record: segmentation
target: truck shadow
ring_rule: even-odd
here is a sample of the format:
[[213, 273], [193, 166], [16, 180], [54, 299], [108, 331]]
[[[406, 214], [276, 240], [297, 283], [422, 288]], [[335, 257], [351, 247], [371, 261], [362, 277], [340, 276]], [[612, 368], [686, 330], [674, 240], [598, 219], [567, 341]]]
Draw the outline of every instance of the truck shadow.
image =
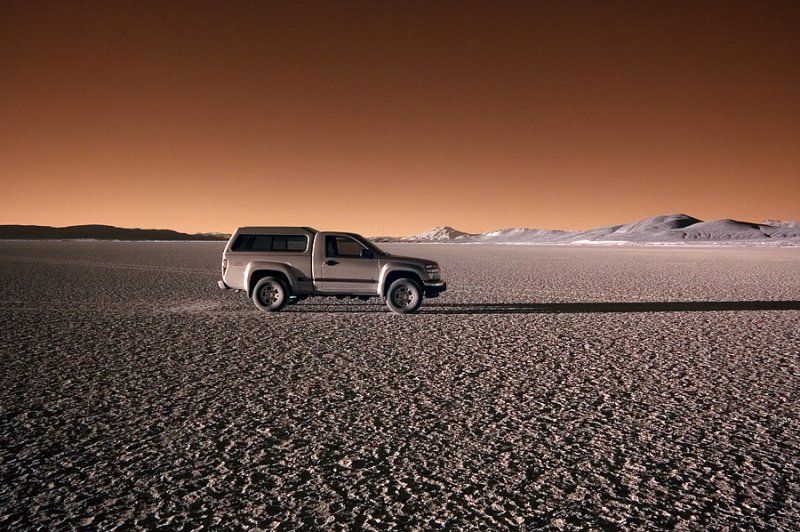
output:
[[682, 301], [678, 302], [607, 302], [563, 303], [518, 303], [442, 304], [430, 303], [422, 307], [420, 312], [427, 314], [526, 314], [549, 313], [624, 313], [738, 311], [755, 311], [800, 310], [800, 301]]
[[[419, 314], [427, 315], [460, 314], [533, 314], [620, 313], [746, 311], [765, 311], [800, 310], [800, 301], [687, 301], [665, 302], [586, 302], [564, 303], [439, 303], [426, 301], [420, 309]], [[366, 303], [337, 302], [332, 304], [325, 304], [313, 302], [304, 302], [288, 308], [293, 312], [328, 313], [380, 313], [389, 312], [384, 304]]]

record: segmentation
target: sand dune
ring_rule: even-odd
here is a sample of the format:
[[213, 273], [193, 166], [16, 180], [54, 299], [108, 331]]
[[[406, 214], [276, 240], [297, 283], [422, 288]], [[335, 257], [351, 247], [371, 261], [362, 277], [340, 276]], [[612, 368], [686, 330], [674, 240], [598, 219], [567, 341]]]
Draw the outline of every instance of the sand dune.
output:
[[795, 529], [800, 521], [800, 333], [800, 251], [795, 248], [620, 248], [388, 244], [390, 252], [430, 256], [441, 264], [452, 289], [414, 316], [393, 316], [381, 303], [310, 299], [273, 316], [259, 313], [243, 295], [222, 294], [215, 286], [222, 243], [4, 242], [0, 244], [0, 470], [0, 528], [13, 530], [87, 528], [280, 528], [629, 529]]

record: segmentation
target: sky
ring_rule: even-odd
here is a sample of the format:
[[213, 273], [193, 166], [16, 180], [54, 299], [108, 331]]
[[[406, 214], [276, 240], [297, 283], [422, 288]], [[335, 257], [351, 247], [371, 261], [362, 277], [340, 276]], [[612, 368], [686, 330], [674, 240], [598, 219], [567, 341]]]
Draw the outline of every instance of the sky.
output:
[[795, 1], [521, 1], [218, 1], [52, 2], [6, 0], [0, 18], [0, 224], [72, 225], [93, 223], [196, 232], [229, 232], [240, 225], [299, 225], [377, 235], [407, 235], [445, 224], [470, 233], [510, 227], [584, 229], [680, 211], [702, 219], [800, 219], [800, 5]]

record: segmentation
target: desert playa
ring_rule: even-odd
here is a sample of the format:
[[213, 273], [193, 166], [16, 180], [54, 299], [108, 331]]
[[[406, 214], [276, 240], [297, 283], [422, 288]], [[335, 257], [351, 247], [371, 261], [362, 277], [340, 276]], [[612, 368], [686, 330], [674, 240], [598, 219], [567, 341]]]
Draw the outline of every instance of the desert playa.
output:
[[384, 244], [390, 252], [425, 255], [440, 262], [451, 290], [412, 316], [394, 316], [378, 301], [309, 299], [272, 316], [259, 312], [245, 296], [222, 295], [216, 287], [222, 243], [94, 242], [9, 242], [0, 242], [0, 467], [0, 527], [7, 529], [53, 528], [212, 527], [367, 529], [449, 527], [453, 528], [796, 529], [800, 517], [800, 248], [637, 248], [411, 244]]

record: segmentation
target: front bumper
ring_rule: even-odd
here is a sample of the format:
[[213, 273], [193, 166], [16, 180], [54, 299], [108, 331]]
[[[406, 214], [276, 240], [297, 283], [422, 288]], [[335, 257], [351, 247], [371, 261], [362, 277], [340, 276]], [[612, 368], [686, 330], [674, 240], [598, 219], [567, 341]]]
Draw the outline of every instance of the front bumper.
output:
[[425, 282], [423, 288], [425, 297], [431, 298], [436, 297], [447, 289], [447, 283], [444, 281], [432, 281], [430, 282]]

